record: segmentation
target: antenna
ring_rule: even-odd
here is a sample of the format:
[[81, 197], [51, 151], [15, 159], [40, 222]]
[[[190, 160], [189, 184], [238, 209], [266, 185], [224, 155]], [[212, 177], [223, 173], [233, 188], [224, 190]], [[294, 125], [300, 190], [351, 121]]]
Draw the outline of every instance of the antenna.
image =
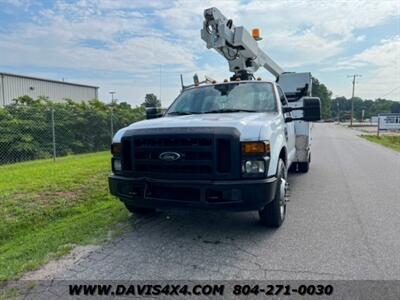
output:
[[199, 85], [200, 82], [197, 74], [195, 73], [193, 77], [193, 80], [195, 85]]
[[183, 83], [183, 76], [184, 75], [180, 74], [181, 86], [181, 87], [183, 91], [185, 87]]

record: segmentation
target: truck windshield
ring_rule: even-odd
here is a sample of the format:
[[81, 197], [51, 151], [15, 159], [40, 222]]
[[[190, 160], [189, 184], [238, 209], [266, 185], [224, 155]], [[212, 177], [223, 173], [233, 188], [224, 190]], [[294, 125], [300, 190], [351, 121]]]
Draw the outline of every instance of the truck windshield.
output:
[[183, 92], [174, 102], [168, 110], [167, 115], [177, 115], [193, 114], [216, 113], [247, 112], [273, 112], [277, 111], [275, 98], [273, 90], [273, 85], [270, 83], [231, 83], [206, 86], [190, 89]]

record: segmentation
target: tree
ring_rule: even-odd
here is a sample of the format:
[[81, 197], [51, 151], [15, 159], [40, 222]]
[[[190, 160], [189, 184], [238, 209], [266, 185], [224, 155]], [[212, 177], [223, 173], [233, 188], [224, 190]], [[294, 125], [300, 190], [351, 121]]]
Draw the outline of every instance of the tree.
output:
[[391, 112], [394, 113], [400, 113], [400, 102], [394, 102], [391, 107]]
[[145, 95], [145, 100], [142, 104], [142, 106], [147, 107], [161, 107], [161, 103], [159, 99], [157, 99], [157, 96], [152, 93]]
[[331, 117], [331, 100], [332, 92], [323, 84], [319, 82], [319, 80], [313, 77], [312, 80], [312, 96], [317, 97], [319, 97], [321, 101], [321, 114], [323, 119], [326, 119]]
[[[381, 99], [371, 100], [370, 99], [364, 100], [358, 97], [354, 97], [354, 116], [356, 120], [361, 120], [362, 116], [362, 112], [364, 109], [364, 119], [368, 119], [381, 113], [393, 113], [400, 112], [400, 103], [395, 101], [385, 99]], [[340, 111], [340, 118], [342, 121], [350, 119], [351, 103], [351, 99], [347, 99], [344, 97], [338, 97], [332, 100], [332, 107], [331, 111], [334, 118], [337, 119], [337, 112]]]
[[111, 134], [110, 130], [111, 106], [113, 111], [113, 126], [114, 132], [119, 129], [144, 118], [144, 107], [137, 107], [133, 108], [125, 102], [120, 103], [106, 104], [98, 100], [92, 100], [84, 102], [77, 102], [67, 99], [63, 102], [54, 102], [42, 97], [35, 99], [26, 96], [17, 98], [13, 103], [0, 108], [0, 164], [51, 157], [53, 152], [52, 135], [52, 120], [54, 115], [54, 126], [57, 156], [79, 153], [95, 152], [109, 149]]

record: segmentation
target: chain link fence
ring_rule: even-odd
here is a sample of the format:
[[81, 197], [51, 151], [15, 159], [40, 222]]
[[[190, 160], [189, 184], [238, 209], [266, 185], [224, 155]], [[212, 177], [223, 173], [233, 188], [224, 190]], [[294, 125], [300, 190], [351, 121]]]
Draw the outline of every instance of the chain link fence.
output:
[[111, 107], [96, 109], [92, 107], [81, 109], [77, 107], [60, 106], [52, 107], [43, 106], [13, 105], [0, 109], [0, 165], [39, 159], [55, 159], [62, 156], [102, 151], [110, 149], [110, 141], [117, 130], [143, 118], [143, 112], [138, 108], [134, 109], [116, 110]]

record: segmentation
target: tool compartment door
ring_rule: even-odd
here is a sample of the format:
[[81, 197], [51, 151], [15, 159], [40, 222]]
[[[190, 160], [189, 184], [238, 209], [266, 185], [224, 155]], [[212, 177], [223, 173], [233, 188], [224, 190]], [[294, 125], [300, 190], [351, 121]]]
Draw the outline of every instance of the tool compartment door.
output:
[[[312, 84], [312, 80], [311, 73], [307, 72], [303, 73], [282, 73], [277, 80], [277, 82], [282, 89], [289, 103], [289, 106], [294, 108], [303, 106], [302, 96], [311, 96]], [[311, 125], [309, 122], [301, 121], [294, 121], [294, 127], [296, 138], [295, 144], [296, 146], [296, 155], [295, 162], [306, 162], [309, 160], [311, 141]], [[303, 112], [300, 110], [296, 110], [292, 112], [292, 118], [299, 118], [303, 116]]]

